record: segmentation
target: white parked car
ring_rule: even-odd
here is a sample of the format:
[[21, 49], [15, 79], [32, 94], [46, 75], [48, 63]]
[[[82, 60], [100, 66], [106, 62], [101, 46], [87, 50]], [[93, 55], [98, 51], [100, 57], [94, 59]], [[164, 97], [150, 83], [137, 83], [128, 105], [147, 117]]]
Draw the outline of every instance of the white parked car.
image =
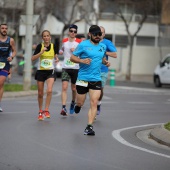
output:
[[160, 87], [165, 84], [169, 84], [170, 86], [170, 54], [167, 54], [160, 62], [158, 66], [157, 64], [156, 70], [155, 68], [153, 79], [154, 79], [154, 83], [156, 87]]

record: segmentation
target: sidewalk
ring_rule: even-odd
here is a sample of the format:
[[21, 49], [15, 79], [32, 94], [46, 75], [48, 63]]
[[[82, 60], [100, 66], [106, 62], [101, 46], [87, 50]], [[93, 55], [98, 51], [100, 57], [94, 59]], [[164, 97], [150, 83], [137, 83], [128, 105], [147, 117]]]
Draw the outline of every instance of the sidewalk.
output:
[[164, 125], [160, 125], [162, 126], [155, 127], [155, 128], [151, 130], [150, 135], [150, 137], [159, 143], [167, 146], [170, 147], [170, 131], [164, 128]]
[[22, 97], [27, 96], [38, 95], [38, 91], [36, 90], [29, 90], [31, 91], [26, 91], [12, 92], [4, 92], [3, 97], [4, 98], [11, 98]]
[[[131, 81], [129, 82], [143, 83], [148, 83], [153, 85], [153, 75], [132, 75], [131, 77]], [[117, 73], [115, 76], [115, 80], [118, 81], [126, 81], [125, 75], [120, 74], [122, 73]], [[110, 78], [109, 76], [108, 79]]]

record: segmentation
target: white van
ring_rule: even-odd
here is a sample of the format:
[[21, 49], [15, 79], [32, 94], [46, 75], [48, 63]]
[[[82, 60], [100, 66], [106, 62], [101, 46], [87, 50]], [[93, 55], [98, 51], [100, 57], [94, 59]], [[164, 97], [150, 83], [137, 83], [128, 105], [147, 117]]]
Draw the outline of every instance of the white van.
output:
[[155, 69], [153, 78], [154, 80], [155, 87], [160, 87], [164, 84], [170, 84], [170, 53], [168, 54], [161, 60], [159, 65], [157, 65], [156, 69]]

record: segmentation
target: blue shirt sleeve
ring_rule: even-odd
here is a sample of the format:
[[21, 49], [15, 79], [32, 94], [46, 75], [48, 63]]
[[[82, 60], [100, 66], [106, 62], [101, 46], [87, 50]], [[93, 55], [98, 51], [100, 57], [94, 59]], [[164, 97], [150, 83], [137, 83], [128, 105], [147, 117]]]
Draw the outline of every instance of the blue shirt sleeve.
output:
[[110, 52], [117, 52], [117, 50], [113, 43], [110, 41], [108, 41], [107, 46], [107, 50]]
[[83, 46], [80, 44], [82, 43], [80, 43], [73, 52], [73, 55], [77, 56], [81, 56], [80, 55], [83, 51]]

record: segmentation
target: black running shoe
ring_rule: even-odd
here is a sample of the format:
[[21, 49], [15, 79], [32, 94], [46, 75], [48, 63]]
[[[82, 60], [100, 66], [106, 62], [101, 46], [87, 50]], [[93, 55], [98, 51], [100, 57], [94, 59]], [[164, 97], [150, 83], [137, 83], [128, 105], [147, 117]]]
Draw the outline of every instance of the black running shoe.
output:
[[82, 108], [78, 106], [76, 105], [75, 104], [74, 111], [77, 115], [80, 111], [81, 109]]
[[93, 136], [95, 135], [95, 132], [93, 130], [93, 126], [89, 126], [89, 124], [84, 131], [84, 135], [88, 135]]

